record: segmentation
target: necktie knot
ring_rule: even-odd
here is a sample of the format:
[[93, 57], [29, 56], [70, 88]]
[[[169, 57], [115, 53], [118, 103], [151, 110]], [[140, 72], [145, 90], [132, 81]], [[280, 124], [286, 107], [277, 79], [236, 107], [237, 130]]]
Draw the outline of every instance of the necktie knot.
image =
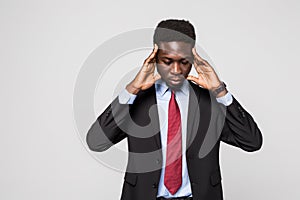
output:
[[170, 111], [170, 110], [175, 109], [176, 111], [178, 107], [175, 96], [175, 92], [173, 91], [171, 91], [171, 97], [169, 103], [169, 113]]
[[174, 98], [175, 100], [175, 92], [173, 91], [171, 91], [171, 99]]

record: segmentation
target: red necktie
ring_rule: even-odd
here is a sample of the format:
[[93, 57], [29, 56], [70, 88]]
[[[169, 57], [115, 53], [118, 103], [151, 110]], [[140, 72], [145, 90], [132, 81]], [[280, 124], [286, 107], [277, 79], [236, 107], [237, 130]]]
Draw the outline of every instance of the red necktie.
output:
[[177, 103], [175, 99], [175, 95], [172, 90], [171, 97], [169, 104], [168, 117], [168, 126], [167, 147], [166, 166], [165, 171], [164, 184], [169, 191], [173, 196], [177, 192], [180, 187], [182, 183], [182, 139], [181, 122], [180, 111]]

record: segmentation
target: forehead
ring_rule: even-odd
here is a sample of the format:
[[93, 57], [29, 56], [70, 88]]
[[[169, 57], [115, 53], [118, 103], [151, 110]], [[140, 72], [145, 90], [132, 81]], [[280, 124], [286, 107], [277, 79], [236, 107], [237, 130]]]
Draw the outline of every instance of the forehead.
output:
[[170, 42], [160, 42], [159, 45], [159, 53], [157, 53], [161, 56], [174, 56], [187, 57], [191, 57], [192, 53], [192, 48], [193, 48], [192, 44], [187, 43], [185, 42], [177, 41], [174, 41]]

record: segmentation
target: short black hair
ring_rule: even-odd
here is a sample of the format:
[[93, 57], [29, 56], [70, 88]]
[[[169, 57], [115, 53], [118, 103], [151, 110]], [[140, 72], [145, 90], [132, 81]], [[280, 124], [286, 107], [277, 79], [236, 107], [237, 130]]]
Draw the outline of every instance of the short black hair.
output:
[[157, 44], [160, 42], [181, 41], [192, 44], [194, 47], [196, 38], [194, 26], [188, 21], [186, 20], [170, 19], [169, 19], [159, 22], [155, 30], [153, 38], [153, 42]]

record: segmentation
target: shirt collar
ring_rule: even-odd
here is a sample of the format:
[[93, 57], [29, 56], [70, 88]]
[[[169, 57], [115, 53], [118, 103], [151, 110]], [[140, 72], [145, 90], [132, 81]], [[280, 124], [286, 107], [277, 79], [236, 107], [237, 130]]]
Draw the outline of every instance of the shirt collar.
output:
[[[163, 96], [169, 89], [166, 83], [166, 82], [161, 79], [160, 79], [155, 82], [155, 84], [156, 90], [158, 95]], [[181, 92], [185, 95], [188, 95], [189, 93], [189, 84], [187, 80], [185, 79], [183, 82], [183, 83], [180, 89], [178, 90]]]

